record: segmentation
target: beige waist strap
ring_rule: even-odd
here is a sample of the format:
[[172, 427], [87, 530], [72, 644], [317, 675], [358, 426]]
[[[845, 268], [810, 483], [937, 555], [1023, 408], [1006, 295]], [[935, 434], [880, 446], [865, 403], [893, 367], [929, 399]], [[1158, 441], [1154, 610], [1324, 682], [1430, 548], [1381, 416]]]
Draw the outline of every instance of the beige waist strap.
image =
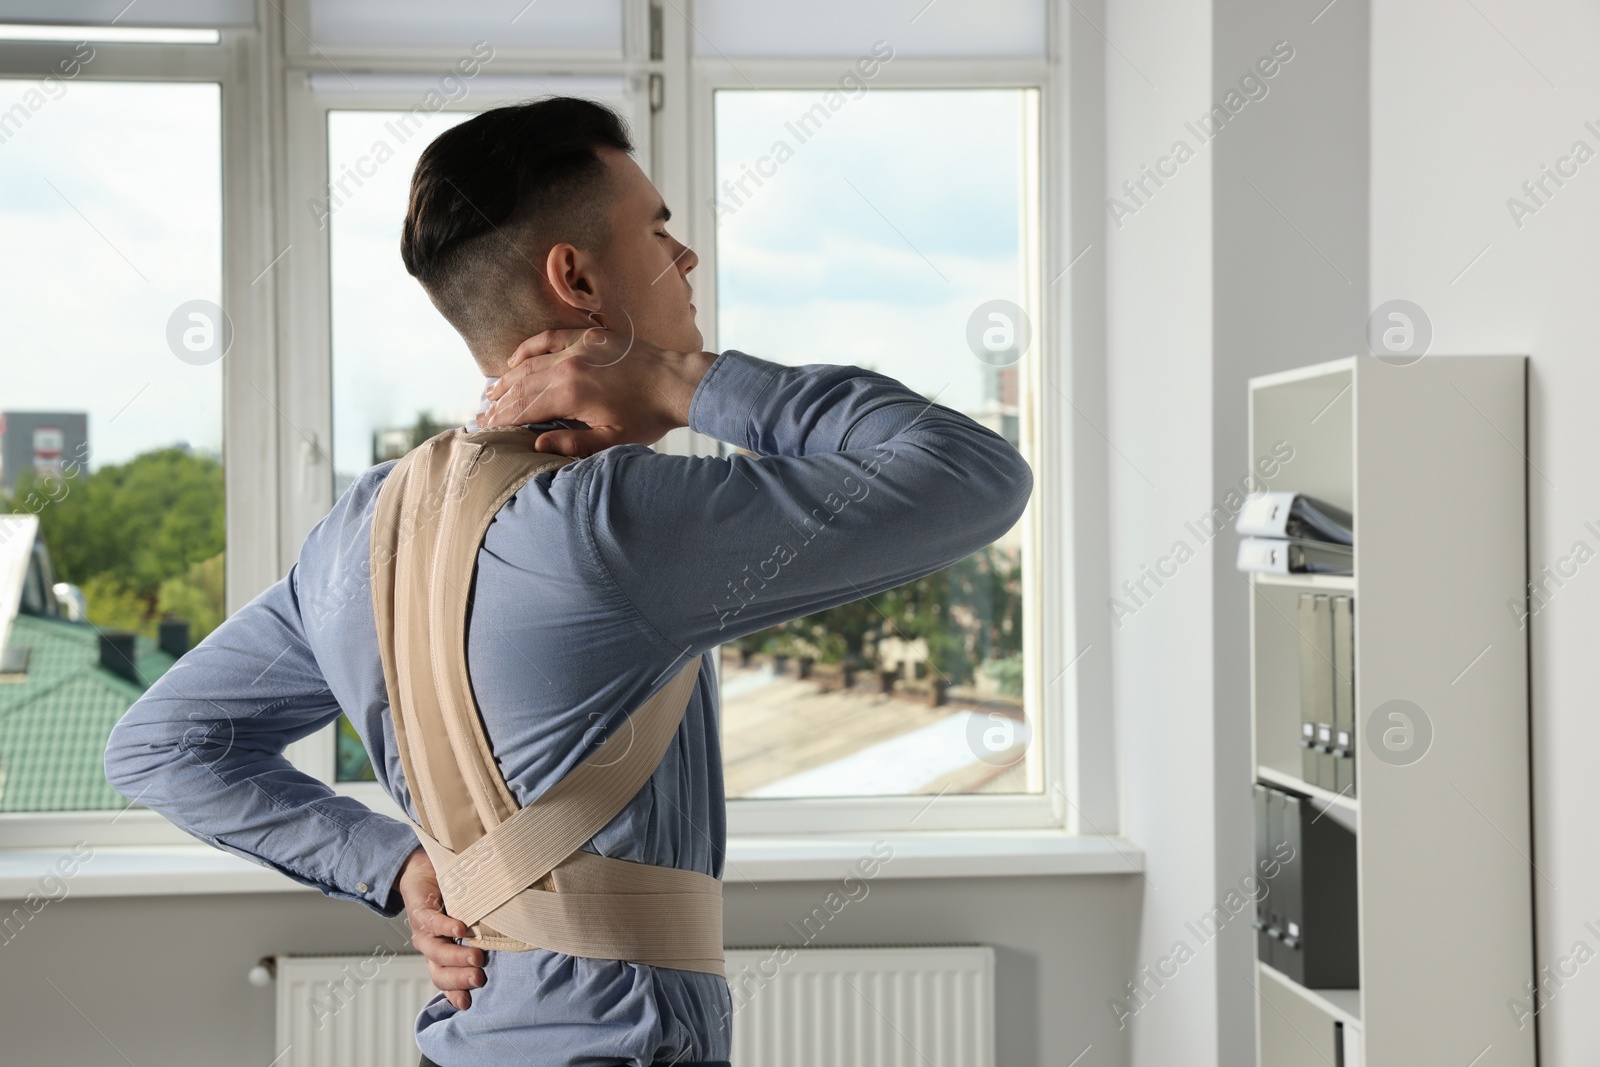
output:
[[533, 803], [519, 809], [493, 758], [466, 672], [466, 620], [477, 553], [488, 526], [502, 505], [535, 474], [571, 460], [532, 451], [533, 434], [518, 429], [471, 433], [454, 429], [425, 443], [398, 463], [380, 490], [371, 533], [374, 609], [397, 743], [420, 823], [416, 830], [438, 873], [447, 913], [473, 926], [479, 947], [514, 950], [538, 947], [579, 956], [722, 974], [721, 882], [696, 872], [600, 857], [580, 849], [644, 787], [676, 734], [699, 675], [699, 660], [691, 660], [637, 708], [618, 730]]
[[[721, 882], [699, 873], [606, 858], [578, 850], [553, 871], [548, 886], [522, 889], [482, 917], [480, 925], [486, 932], [467, 943], [487, 949], [516, 950], [538, 947], [581, 957], [619, 960], [723, 975]], [[437, 867], [454, 857], [421, 830], [418, 835]]]

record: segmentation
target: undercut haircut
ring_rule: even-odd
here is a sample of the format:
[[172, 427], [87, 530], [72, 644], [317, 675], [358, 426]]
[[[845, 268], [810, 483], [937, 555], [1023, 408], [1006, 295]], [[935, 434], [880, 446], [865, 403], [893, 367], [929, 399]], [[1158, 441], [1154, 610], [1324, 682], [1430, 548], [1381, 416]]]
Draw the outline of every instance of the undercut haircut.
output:
[[414, 171], [401, 239], [401, 256], [408, 272], [419, 280], [435, 306], [463, 337], [481, 364], [506, 357], [522, 339], [553, 326], [553, 310], [543, 298], [543, 263], [550, 247], [561, 241], [598, 254], [609, 241], [610, 181], [598, 149], [609, 147], [629, 154], [634, 149], [624, 120], [606, 106], [573, 97], [552, 97], [488, 110], [444, 132], [424, 150]]

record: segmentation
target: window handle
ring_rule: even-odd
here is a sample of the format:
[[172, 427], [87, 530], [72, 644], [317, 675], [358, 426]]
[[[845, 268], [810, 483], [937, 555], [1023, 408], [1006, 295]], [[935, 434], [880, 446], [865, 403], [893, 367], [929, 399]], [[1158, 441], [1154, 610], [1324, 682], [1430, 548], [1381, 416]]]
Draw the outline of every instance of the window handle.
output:
[[310, 500], [315, 494], [315, 473], [322, 463], [324, 454], [316, 434], [312, 433], [309, 437], [302, 436], [300, 448], [301, 460], [299, 467], [297, 491], [303, 500]]

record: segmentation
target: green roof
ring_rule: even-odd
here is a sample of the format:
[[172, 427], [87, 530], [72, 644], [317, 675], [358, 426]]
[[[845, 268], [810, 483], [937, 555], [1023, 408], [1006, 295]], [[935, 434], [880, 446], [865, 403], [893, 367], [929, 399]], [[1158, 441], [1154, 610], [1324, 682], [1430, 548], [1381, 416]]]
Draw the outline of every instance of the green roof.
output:
[[95, 810], [123, 808], [127, 802], [109, 786], [104, 775], [104, 751], [113, 726], [142, 693], [176, 661], [157, 649], [155, 641], [141, 636], [135, 639], [135, 666], [143, 684], [135, 684], [99, 665], [99, 632], [92, 626], [60, 619], [20, 615], [14, 620], [9, 645], [32, 648], [26, 675], [16, 680], [0, 680], [0, 812]]

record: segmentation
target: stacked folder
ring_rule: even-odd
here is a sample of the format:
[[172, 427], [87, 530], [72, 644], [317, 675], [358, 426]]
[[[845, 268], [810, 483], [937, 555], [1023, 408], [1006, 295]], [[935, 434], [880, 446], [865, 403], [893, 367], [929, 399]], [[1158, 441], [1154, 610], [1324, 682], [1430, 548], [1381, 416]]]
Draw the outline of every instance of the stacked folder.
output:
[[1355, 766], [1354, 623], [1353, 597], [1305, 592], [1298, 598], [1300, 713], [1301, 777], [1305, 782], [1349, 797], [1356, 796]]
[[1356, 988], [1359, 984], [1359, 965], [1355, 834], [1331, 818], [1323, 818], [1315, 802], [1259, 782], [1254, 787], [1256, 852], [1263, 883], [1255, 904], [1259, 959], [1307, 988]]
[[1244, 535], [1238, 550], [1237, 568], [1245, 572], [1353, 574], [1353, 518], [1348, 511], [1310, 496], [1293, 492], [1260, 492], [1247, 497], [1236, 520], [1236, 531]]

